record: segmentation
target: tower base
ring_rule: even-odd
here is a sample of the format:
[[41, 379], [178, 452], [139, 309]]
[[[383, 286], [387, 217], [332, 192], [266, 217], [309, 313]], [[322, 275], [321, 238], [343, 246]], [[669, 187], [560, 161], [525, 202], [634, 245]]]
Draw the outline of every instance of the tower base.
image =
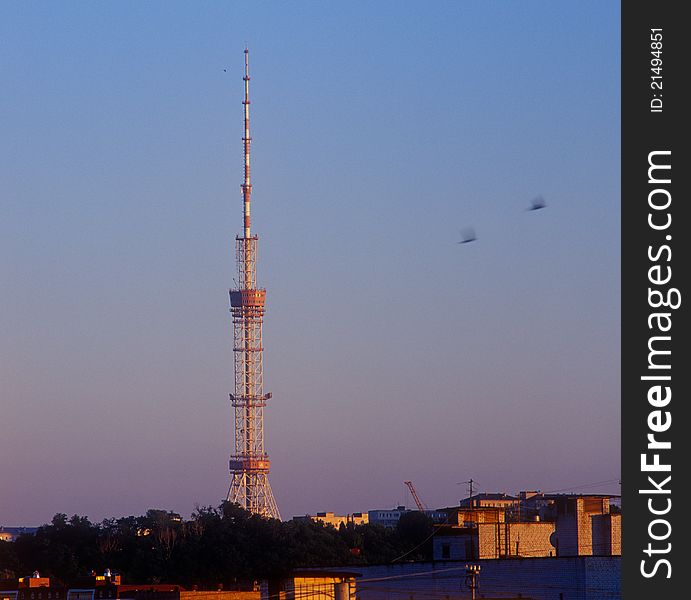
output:
[[238, 505], [249, 512], [269, 518], [281, 519], [270, 485], [267, 472], [253, 472], [244, 471], [231, 473], [231, 481], [227, 501]]

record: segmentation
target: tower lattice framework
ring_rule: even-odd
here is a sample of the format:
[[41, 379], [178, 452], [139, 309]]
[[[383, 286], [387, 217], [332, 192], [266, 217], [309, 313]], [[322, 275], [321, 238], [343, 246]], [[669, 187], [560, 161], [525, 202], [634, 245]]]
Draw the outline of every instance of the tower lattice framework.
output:
[[263, 350], [262, 331], [265, 306], [266, 290], [256, 287], [256, 270], [258, 235], [251, 235], [250, 220], [251, 185], [250, 178], [249, 73], [248, 49], [245, 49], [245, 59], [244, 138], [244, 181], [242, 185], [244, 216], [244, 235], [236, 237], [236, 254], [238, 269], [238, 288], [230, 290], [230, 299], [234, 338], [234, 393], [229, 395], [234, 414], [235, 446], [229, 464], [231, 479], [227, 500], [254, 514], [281, 519], [269, 482], [270, 461], [264, 447], [264, 409], [271, 394], [263, 391]]

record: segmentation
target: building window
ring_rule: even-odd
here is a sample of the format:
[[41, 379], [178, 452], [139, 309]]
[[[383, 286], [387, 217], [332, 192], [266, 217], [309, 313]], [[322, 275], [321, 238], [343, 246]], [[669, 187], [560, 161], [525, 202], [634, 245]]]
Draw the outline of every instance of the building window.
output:
[[442, 558], [445, 559], [450, 559], [450, 545], [448, 544], [442, 544]]

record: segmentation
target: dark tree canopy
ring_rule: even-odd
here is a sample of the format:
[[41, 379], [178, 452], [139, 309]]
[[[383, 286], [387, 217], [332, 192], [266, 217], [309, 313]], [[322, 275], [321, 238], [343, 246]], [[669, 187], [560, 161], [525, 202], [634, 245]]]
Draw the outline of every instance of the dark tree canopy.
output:
[[406, 560], [431, 557], [431, 521], [422, 513], [409, 513], [403, 516], [397, 528], [388, 529], [378, 525], [349, 525], [338, 528], [309, 520], [281, 521], [251, 515], [236, 505], [225, 503], [218, 508], [198, 507], [187, 521], [171, 511], [152, 509], [142, 516], [105, 519], [100, 523], [92, 523], [85, 516], [56, 514], [50, 523], [39, 528], [35, 535], [22, 535], [14, 542], [0, 542], [0, 577], [20, 577], [37, 571], [64, 583], [93, 571], [102, 572], [108, 568], [122, 575], [124, 583], [175, 583], [189, 587], [196, 585], [201, 589], [216, 589], [221, 583], [228, 590], [239, 582], [283, 575], [294, 568], [316, 566], [352, 566], [390, 562], [404, 555]]

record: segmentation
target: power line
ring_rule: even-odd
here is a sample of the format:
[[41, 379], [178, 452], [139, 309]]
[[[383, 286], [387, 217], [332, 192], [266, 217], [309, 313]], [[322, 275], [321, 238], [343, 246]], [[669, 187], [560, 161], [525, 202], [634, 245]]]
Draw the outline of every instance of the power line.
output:
[[556, 493], [561, 492], [582, 488], [594, 487], [600, 485], [615, 483], [620, 483], [620, 478], [615, 478], [617, 479], [612, 479], [600, 481], [568, 486], [563, 488], [541, 492], [544, 494]]

